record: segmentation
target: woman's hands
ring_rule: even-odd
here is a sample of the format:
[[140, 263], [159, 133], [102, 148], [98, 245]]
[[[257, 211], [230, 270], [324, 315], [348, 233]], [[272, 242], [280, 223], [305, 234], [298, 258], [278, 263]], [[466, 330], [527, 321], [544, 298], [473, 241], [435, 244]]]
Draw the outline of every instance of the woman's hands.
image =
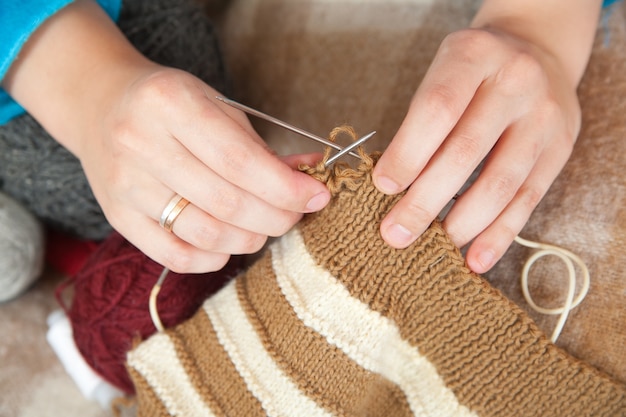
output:
[[[215, 91], [187, 73], [158, 66], [142, 57], [129, 43], [93, 0], [76, 0], [36, 30], [3, 81], [3, 86], [61, 143], [80, 158], [96, 196], [113, 226], [153, 259], [178, 272], [195, 272], [219, 269], [231, 254], [258, 250], [268, 235], [279, 235], [293, 225], [303, 212], [319, 210], [330, 200], [325, 186], [292, 168], [301, 156], [282, 162], [268, 151], [241, 113], [213, 100]], [[466, 255], [469, 266], [478, 273], [488, 270], [499, 259], [521, 228], [568, 158], [579, 129], [580, 111], [575, 91], [590, 53], [601, 1], [485, 0], [470, 29], [447, 36], [414, 98], [401, 128], [374, 170], [374, 180], [379, 189], [389, 194], [409, 190], [381, 223], [382, 237], [394, 247], [407, 247], [439, 213], [486, 156], [486, 162], [477, 180], [458, 200], [443, 223], [457, 246], [473, 242]], [[177, 194], [191, 201], [174, 225], [173, 235], [161, 229], [157, 222], [169, 200]]]
[[[455, 243], [460, 247], [473, 242], [467, 253], [467, 264], [478, 273], [488, 271], [507, 249], [568, 159], [579, 131], [580, 111], [576, 89], [590, 50], [599, 4], [578, 2], [578, 13], [570, 17], [563, 9], [552, 25], [542, 26], [542, 21], [550, 21], [550, 10], [536, 11], [538, 20], [515, 19], [517, 12], [539, 7], [537, 2], [518, 4], [494, 1], [485, 2], [475, 21], [476, 29], [463, 30], [449, 35], [443, 42], [429, 70], [414, 97], [402, 126], [375, 168], [374, 179], [376, 186], [385, 193], [394, 194], [408, 188], [407, 193], [388, 214], [381, 224], [382, 237], [391, 245], [400, 248], [408, 246], [422, 233], [459, 190], [485, 157], [485, 162], [475, 182], [458, 199], [444, 220], [444, 226]], [[546, 27], [579, 34], [569, 39], [579, 50], [558, 43], [565, 33], [541, 34]], [[568, 1], [562, 8], [574, 8]]]
[[[78, 0], [59, 12], [40, 27], [22, 51], [20, 60], [14, 63], [3, 83], [11, 95], [19, 102], [60, 142], [79, 158], [98, 201], [111, 224], [129, 240], [154, 260], [177, 272], [205, 272], [220, 269], [232, 254], [252, 253], [261, 248], [268, 236], [277, 236], [287, 231], [304, 213], [319, 210], [327, 204], [331, 196], [324, 185], [294, 168], [300, 162], [313, 163], [312, 156], [293, 156], [281, 160], [269, 151], [242, 113], [214, 99], [216, 91], [186, 72], [160, 66], [147, 60], [133, 48], [94, 1]], [[177, 193], [191, 202], [178, 216], [171, 234], [159, 226], [159, 219], [167, 204]]]

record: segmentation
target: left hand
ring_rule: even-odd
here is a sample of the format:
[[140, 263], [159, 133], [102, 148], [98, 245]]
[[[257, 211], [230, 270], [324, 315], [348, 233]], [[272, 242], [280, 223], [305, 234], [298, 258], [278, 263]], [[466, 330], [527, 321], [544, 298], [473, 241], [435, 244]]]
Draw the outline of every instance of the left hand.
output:
[[463, 185], [484, 158], [485, 163], [477, 179], [456, 202], [442, 223], [453, 241], [459, 248], [473, 241], [467, 253], [467, 264], [477, 273], [487, 272], [504, 253], [521, 229], [568, 159], [579, 131], [581, 115], [576, 92], [577, 85], [563, 75], [565, 69], [553, 55], [528, 41], [501, 31], [482, 29], [468, 29], [453, 33], [444, 40], [431, 66], [410, 105], [407, 115], [397, 134], [375, 167], [374, 182], [381, 192], [393, 194], [409, 189], [381, 223], [381, 235], [392, 247], [403, 248], [412, 243], [429, 225]]

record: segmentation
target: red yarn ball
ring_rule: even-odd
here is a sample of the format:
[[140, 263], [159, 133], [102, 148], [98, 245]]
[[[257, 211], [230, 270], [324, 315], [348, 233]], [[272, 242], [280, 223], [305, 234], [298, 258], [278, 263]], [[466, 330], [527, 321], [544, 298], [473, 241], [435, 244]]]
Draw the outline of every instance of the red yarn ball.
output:
[[[164, 267], [150, 259], [117, 233], [113, 233], [90, 257], [83, 268], [72, 280], [74, 292], [71, 306], [68, 312], [76, 345], [88, 364], [108, 382], [129, 394], [134, 394], [134, 387], [125, 367], [126, 355], [136, 341], [145, 339], [157, 331], [149, 315], [149, 295]], [[159, 293], [157, 303], [160, 318], [166, 328], [173, 326], [193, 316], [205, 299], [216, 292], [237, 273], [241, 263], [239, 258], [233, 258], [227, 266], [219, 272], [203, 274], [177, 274], [170, 272]]]

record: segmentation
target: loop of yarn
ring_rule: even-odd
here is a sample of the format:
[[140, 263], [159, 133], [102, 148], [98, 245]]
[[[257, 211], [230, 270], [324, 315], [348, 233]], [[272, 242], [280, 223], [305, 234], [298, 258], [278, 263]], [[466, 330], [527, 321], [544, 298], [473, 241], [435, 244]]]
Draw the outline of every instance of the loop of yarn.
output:
[[[331, 156], [333, 150], [329, 147], [326, 147], [323, 158], [314, 166], [302, 165], [299, 167], [301, 171], [305, 172], [326, 185], [333, 196], [335, 196], [345, 188], [354, 190], [357, 185], [355, 181], [362, 177], [365, 173], [370, 172], [380, 156], [380, 152], [375, 152], [370, 154], [366, 153], [361, 145], [356, 150], [362, 160], [356, 169], [344, 162], [338, 162], [329, 167], [325, 164]], [[342, 134], [348, 136], [352, 141], [356, 141], [358, 137], [356, 132], [353, 127], [346, 125], [333, 128], [329, 135], [329, 140], [333, 142], [337, 142], [337, 138]]]
[[[529, 257], [526, 262], [521, 273], [521, 286], [524, 297], [529, 306], [539, 313], [547, 315], [560, 315], [550, 340], [555, 343], [560, 335], [571, 310], [578, 306], [587, 295], [590, 285], [590, 275], [587, 266], [581, 258], [573, 253], [563, 248], [543, 243], [531, 241], [517, 236], [514, 241], [521, 245], [539, 250]], [[528, 283], [528, 279], [531, 266], [539, 259], [548, 255], [556, 256], [564, 262], [568, 271], [568, 284], [566, 298], [562, 307], [556, 308], [545, 308], [537, 305], [531, 296]], [[582, 287], [575, 299], [576, 279], [576, 272], [574, 266], [574, 262], [578, 265], [582, 272]]]

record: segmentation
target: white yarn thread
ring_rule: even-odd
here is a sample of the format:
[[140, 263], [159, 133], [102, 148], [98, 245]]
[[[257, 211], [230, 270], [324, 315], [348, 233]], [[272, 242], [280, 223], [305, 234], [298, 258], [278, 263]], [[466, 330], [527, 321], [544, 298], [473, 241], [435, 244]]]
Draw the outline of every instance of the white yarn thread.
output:
[[[587, 267], [583, 260], [573, 253], [563, 248], [548, 244], [528, 240], [517, 236], [514, 241], [520, 245], [539, 250], [528, 258], [521, 273], [521, 283], [522, 291], [527, 303], [536, 311], [542, 314], [551, 315], [561, 314], [551, 336], [551, 340], [554, 344], [560, 335], [571, 310], [579, 305], [588, 293], [590, 282], [590, 275]], [[537, 305], [530, 294], [528, 283], [529, 272], [532, 265], [539, 259], [549, 255], [556, 256], [564, 262], [568, 271], [568, 283], [566, 299], [562, 307], [552, 308], [545, 308]], [[574, 263], [578, 265], [582, 272], [582, 288], [575, 298], [576, 284], [576, 274]]]
[[157, 305], [157, 298], [160, 291], [163, 283], [169, 273], [169, 268], [164, 268], [161, 273], [156, 283], [153, 287], [150, 294], [149, 299], [149, 310], [151, 319], [158, 332], [164, 332], [164, 327], [160, 318]]
[[0, 192], [0, 302], [8, 301], [25, 291], [42, 274], [44, 263], [44, 236], [42, 224], [27, 210], [18, 203], [4, 194]]

